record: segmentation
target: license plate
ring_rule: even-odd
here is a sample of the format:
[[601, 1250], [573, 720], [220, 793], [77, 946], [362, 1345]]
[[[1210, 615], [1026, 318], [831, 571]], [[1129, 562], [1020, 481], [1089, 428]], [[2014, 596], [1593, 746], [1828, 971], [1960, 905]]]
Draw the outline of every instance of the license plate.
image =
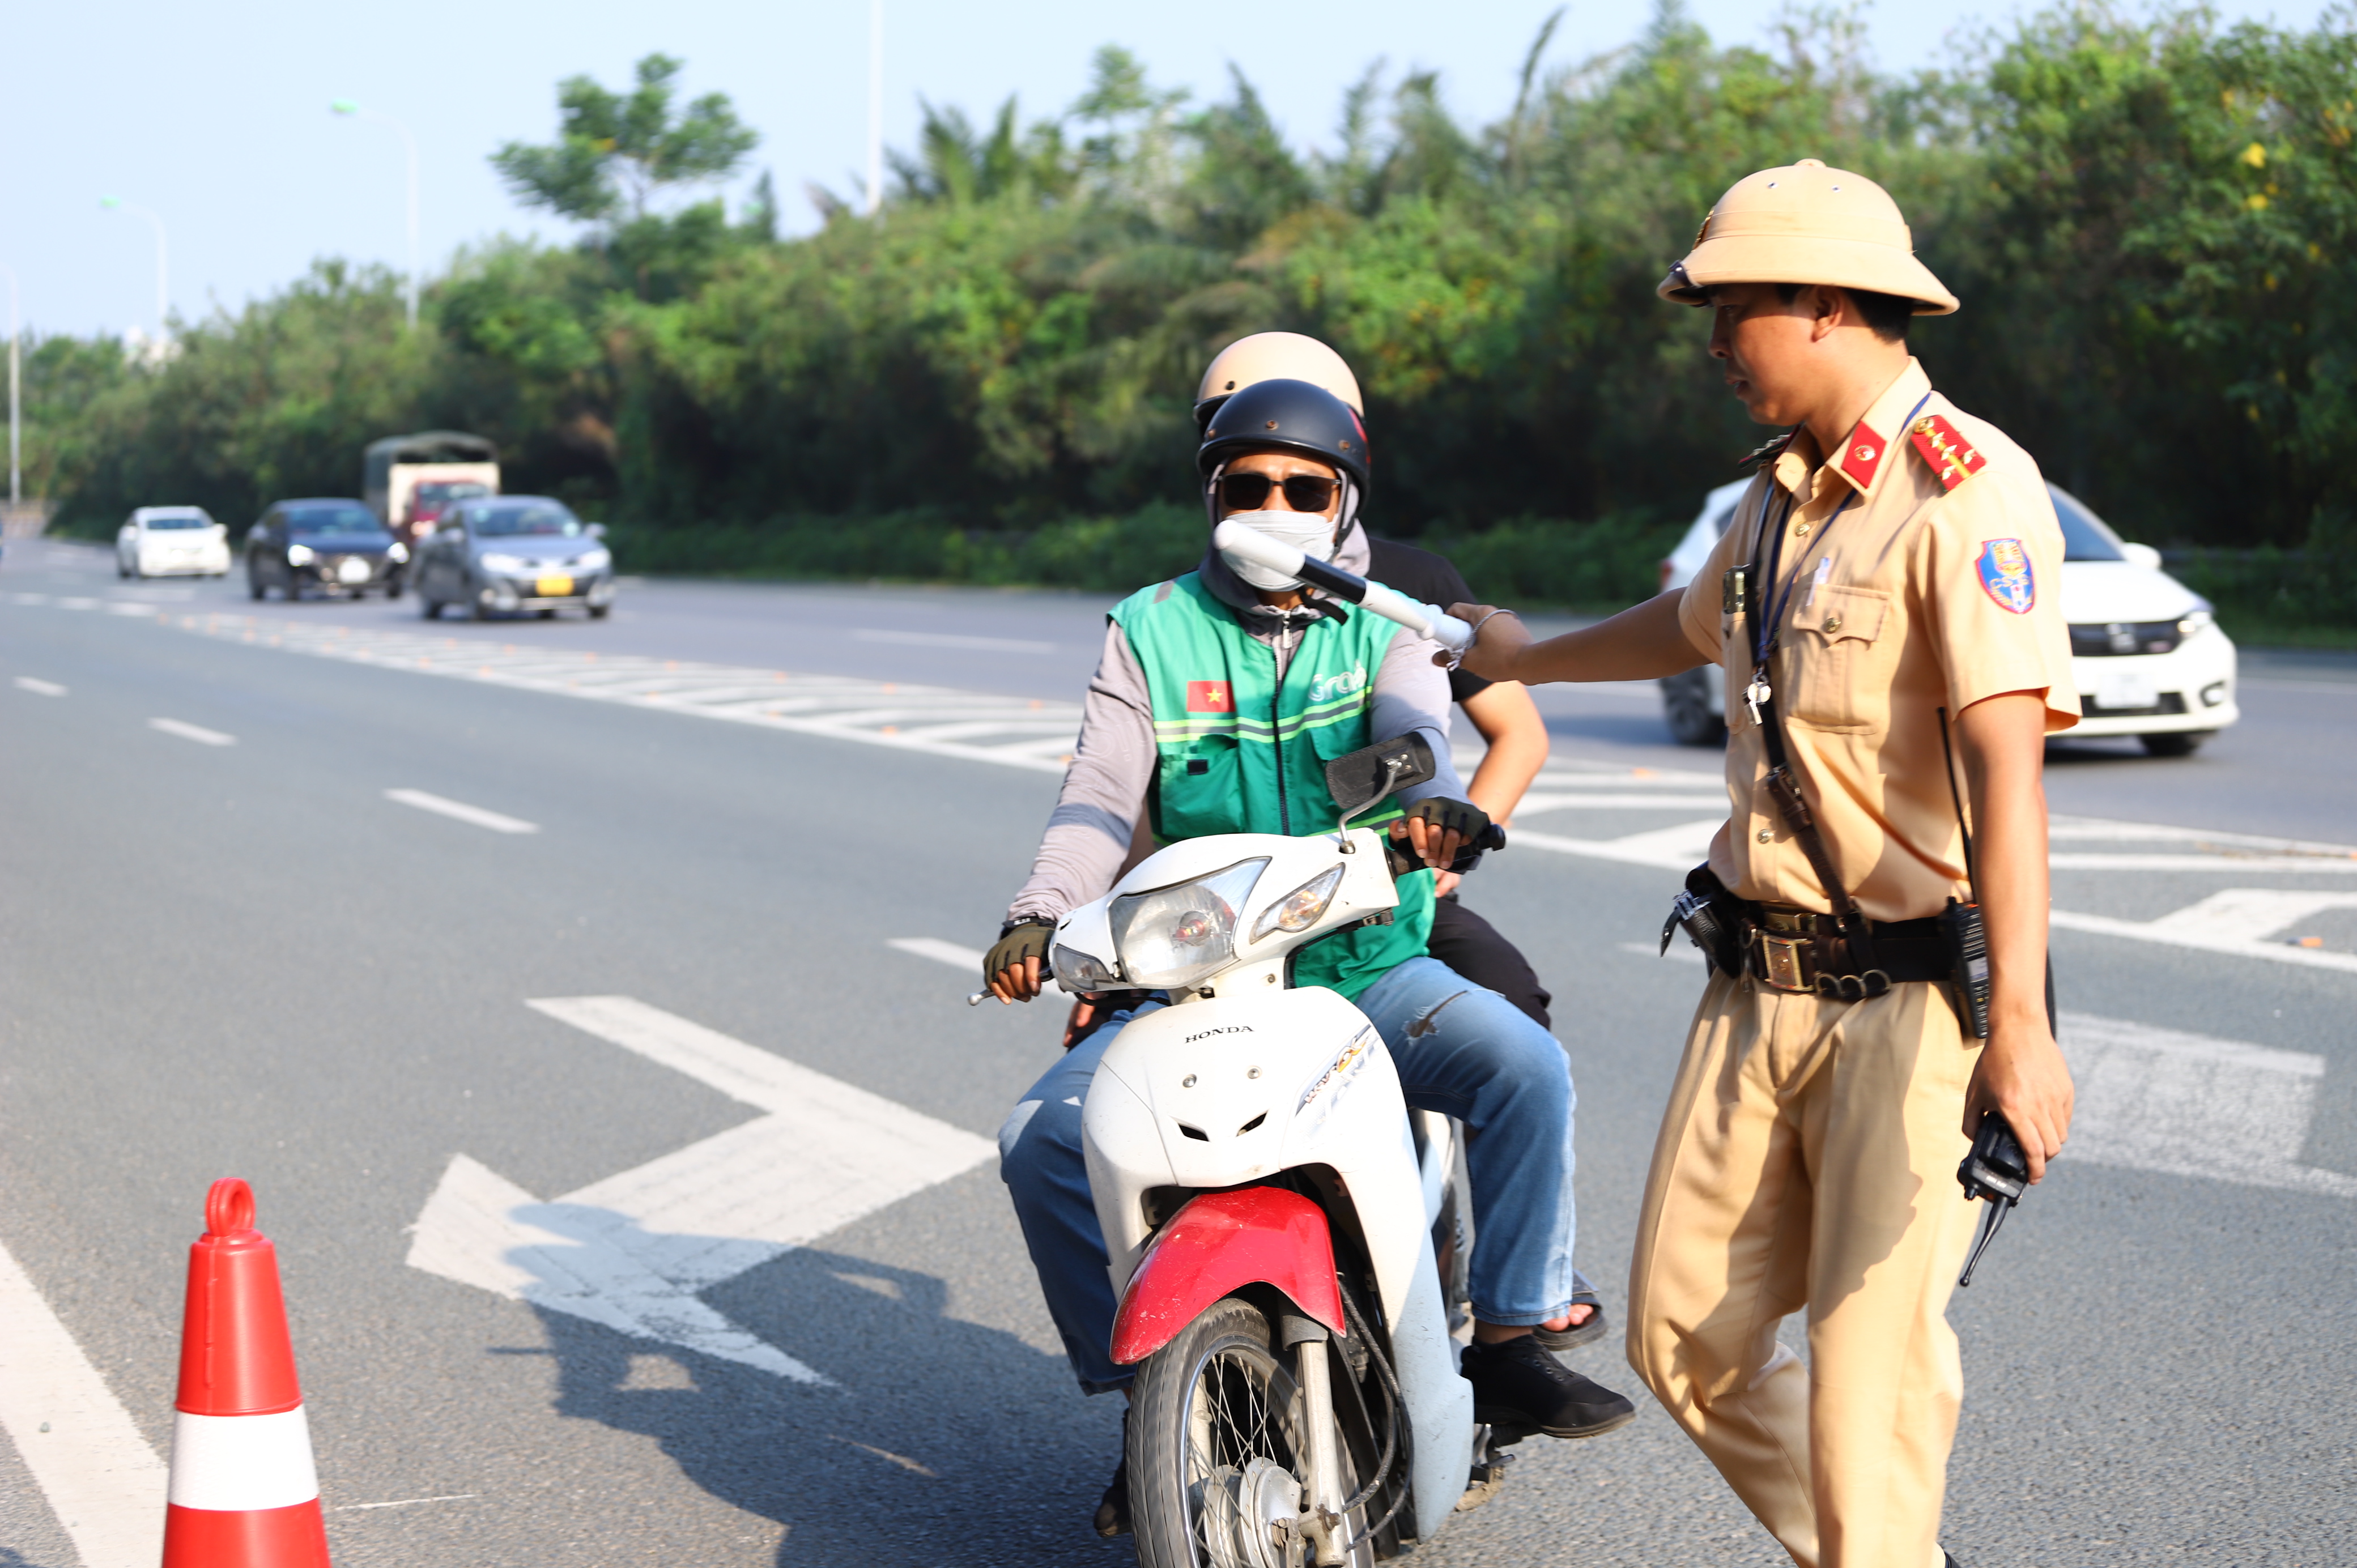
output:
[[542, 575], [536, 579], [535, 592], [538, 596], [545, 597], [571, 596], [574, 586], [574, 579], [568, 575]]
[[2158, 703], [2158, 692], [2150, 680], [2140, 674], [2121, 672], [2106, 674], [2099, 680], [2096, 694], [2097, 703], [2105, 709], [2136, 709], [2152, 707]]

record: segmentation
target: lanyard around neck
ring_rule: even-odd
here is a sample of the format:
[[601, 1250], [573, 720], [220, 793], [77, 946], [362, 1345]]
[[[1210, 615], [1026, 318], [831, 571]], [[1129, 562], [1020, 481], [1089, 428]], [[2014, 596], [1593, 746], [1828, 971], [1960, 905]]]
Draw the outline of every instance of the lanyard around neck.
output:
[[[1777, 522], [1773, 538], [1768, 540], [1765, 581], [1767, 607], [1770, 613], [1752, 628], [1752, 640], [1756, 668], [1763, 668], [1778, 646], [1785, 612], [1803, 573], [1798, 565], [1782, 585], [1781, 595], [1776, 592], [1783, 535], [1798, 499], [1796, 492], [1788, 492], [1786, 504]], [[1840, 516], [1863, 492], [1854, 489], [1817, 532], [1820, 543]], [[1899, 425], [1902, 432], [1910, 426], [1931, 395], [1928, 391]], [[1761, 521], [1764, 533], [1768, 509], [1763, 502]], [[1753, 558], [1758, 559], [1760, 552], [1756, 542]]]

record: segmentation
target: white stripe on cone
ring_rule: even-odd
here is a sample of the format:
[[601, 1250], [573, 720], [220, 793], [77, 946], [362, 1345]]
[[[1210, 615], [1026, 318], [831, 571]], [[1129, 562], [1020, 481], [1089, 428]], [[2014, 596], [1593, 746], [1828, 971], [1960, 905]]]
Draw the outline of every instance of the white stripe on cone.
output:
[[301, 1407], [277, 1414], [209, 1416], [176, 1411], [168, 1501], [181, 1508], [217, 1511], [253, 1511], [284, 1508], [317, 1499], [318, 1488], [305, 1412]]

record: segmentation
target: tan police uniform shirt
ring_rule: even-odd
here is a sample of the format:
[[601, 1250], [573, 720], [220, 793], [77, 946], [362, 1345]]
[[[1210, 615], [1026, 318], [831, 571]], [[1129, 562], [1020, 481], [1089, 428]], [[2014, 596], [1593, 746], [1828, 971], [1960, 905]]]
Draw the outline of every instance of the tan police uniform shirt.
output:
[[[2081, 716], [2059, 596], [2063, 542], [2037, 464], [1997, 429], [1948, 403], [1912, 359], [1827, 462], [1805, 427], [1766, 465], [1681, 604], [1682, 625], [1695, 648], [1724, 667], [1731, 819], [1713, 841], [1709, 864], [1726, 886], [1745, 898], [1827, 911], [1831, 902], [1766, 789], [1766, 749], [1742, 698], [1753, 674], [1752, 623], [1789, 599], [1768, 677], [1785, 724], [1788, 750], [1838, 874], [1870, 920], [1932, 916], [1966, 889], [1963, 849], [1944, 768], [1940, 709], [1953, 717], [1986, 696], [2025, 691], [2042, 694], [2049, 733], [2071, 727]], [[1722, 613], [1722, 579], [1728, 567], [1753, 562], [1750, 607], [1738, 618]], [[1769, 582], [1763, 521], [1781, 540], [1776, 582]]]

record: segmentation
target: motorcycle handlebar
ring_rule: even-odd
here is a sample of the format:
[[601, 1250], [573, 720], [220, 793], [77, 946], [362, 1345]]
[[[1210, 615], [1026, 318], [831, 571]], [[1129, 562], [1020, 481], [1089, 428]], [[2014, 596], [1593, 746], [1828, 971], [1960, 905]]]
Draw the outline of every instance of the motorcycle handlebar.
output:
[[1462, 654], [1470, 644], [1473, 630], [1467, 622], [1390, 588], [1313, 557], [1243, 524], [1223, 520], [1215, 528], [1213, 544], [1232, 564], [1251, 564], [1304, 581], [1439, 643], [1452, 654]]

